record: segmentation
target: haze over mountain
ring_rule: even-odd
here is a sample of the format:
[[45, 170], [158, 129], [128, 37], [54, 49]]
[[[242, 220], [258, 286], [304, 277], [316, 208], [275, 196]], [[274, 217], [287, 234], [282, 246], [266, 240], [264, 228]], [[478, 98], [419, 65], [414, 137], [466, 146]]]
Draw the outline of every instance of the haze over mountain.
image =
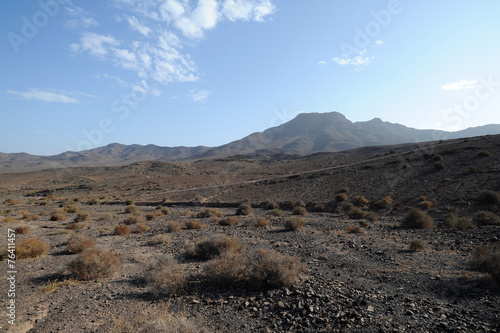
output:
[[361, 147], [432, 141], [495, 134], [500, 134], [500, 125], [488, 125], [455, 132], [449, 132], [438, 130], [420, 130], [389, 122], [385, 122], [378, 118], [362, 122], [352, 122], [340, 113], [336, 112], [328, 113], [302, 113], [292, 120], [284, 124], [251, 134], [239, 140], [217, 147], [162, 147], [154, 145], [124, 145], [116, 143], [94, 149], [78, 152], [67, 152], [52, 156], [37, 156], [24, 153], [5, 154], [0, 152], [0, 171], [12, 169], [38, 169], [59, 167], [90, 166], [103, 166], [122, 165], [140, 161], [183, 161], [207, 158], [221, 158], [236, 155], [264, 153], [277, 153], [305, 155], [320, 152], [336, 152]]

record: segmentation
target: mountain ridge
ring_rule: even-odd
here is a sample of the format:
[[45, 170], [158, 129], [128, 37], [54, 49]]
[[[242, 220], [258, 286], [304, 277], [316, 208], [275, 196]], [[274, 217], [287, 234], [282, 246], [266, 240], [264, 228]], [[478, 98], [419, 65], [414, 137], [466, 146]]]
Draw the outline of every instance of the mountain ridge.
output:
[[163, 147], [152, 144], [146, 145], [125, 145], [118, 143], [112, 143], [105, 146], [79, 152], [69, 151], [60, 154], [48, 156], [33, 155], [25, 153], [0, 153], [0, 171], [16, 169], [37, 169], [80, 166], [112, 166], [123, 165], [143, 161], [169, 161], [174, 162], [257, 154], [263, 152], [284, 154], [305, 155], [321, 152], [336, 152], [362, 147], [433, 141], [494, 134], [500, 134], [500, 125], [492, 124], [470, 128], [455, 132], [427, 129], [421, 130], [408, 127], [400, 124], [387, 122], [379, 118], [374, 118], [367, 121], [352, 122], [339, 112], [330, 112], [326, 113], [301, 113], [291, 120], [278, 126], [272, 127], [260, 132], [255, 132], [242, 138], [217, 147], [198, 146], [194, 147]]

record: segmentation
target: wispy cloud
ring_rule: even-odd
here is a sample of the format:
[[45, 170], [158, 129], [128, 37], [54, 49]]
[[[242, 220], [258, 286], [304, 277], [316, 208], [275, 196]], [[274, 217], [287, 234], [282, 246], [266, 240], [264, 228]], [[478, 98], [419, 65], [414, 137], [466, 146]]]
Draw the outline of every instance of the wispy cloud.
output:
[[325, 61], [320, 61], [316, 64], [321, 65], [325, 65], [328, 63]]
[[473, 88], [477, 85], [478, 81], [476, 80], [462, 80], [454, 82], [445, 84], [441, 88], [445, 90], [458, 90], [469, 89]]
[[8, 90], [6, 94], [16, 96], [21, 99], [28, 100], [35, 100], [47, 102], [66, 103], [82, 103], [84, 102], [70, 95], [79, 95], [93, 97], [95, 96], [77, 92], [67, 92], [56, 90], [52, 90], [32, 89], [28, 91], [20, 91]]
[[368, 49], [364, 49], [358, 54], [354, 56], [349, 58], [345, 55], [343, 57], [339, 58], [333, 58], [332, 60], [338, 64], [342, 66], [353, 66], [358, 71], [370, 64], [373, 59], [376, 57], [372, 56], [366, 56], [367, 50]]
[[224, 16], [231, 21], [235, 21], [242, 20], [247, 21], [252, 20], [259, 21], [263, 21], [265, 16], [272, 14], [275, 10], [275, 6], [268, 0], [227, 0], [223, 2], [221, 11]]
[[204, 103], [212, 93], [213, 92], [211, 92], [207, 90], [202, 90], [196, 91], [192, 90], [190, 95], [191, 99], [195, 102], [198, 103]]
[[80, 39], [80, 43], [74, 43], [70, 45], [71, 50], [75, 52], [83, 51], [87, 52], [91, 55], [97, 57], [103, 57], [107, 55], [111, 47], [118, 46], [120, 43], [111, 35], [102, 35], [86, 32], [82, 34]]
[[64, 24], [65, 27], [69, 29], [75, 29], [80, 28], [87, 29], [93, 27], [99, 26], [99, 23], [93, 18], [94, 14], [87, 10], [80, 7], [76, 6], [70, 2], [65, 8], [67, 13], [69, 17]]
[[126, 16], [126, 19], [129, 24], [129, 26], [132, 30], [137, 31], [148, 38], [151, 33], [151, 29], [147, 26], [140, 23], [138, 19], [134, 16]]

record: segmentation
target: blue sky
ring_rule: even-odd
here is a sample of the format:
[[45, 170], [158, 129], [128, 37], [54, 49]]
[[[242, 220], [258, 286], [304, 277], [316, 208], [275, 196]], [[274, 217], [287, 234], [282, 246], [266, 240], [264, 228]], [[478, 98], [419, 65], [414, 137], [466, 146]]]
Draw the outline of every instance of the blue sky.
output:
[[412, 127], [456, 130], [492, 123], [500, 123], [500, 1], [445, 0], [441, 1], [379, 0], [340, 1], [322, 0], [116, 0], [101, 1], [29, 0], [22, 1], [7, 0], [0, 3], [0, 74], [0, 111], [0, 152], [25, 152], [41, 155], [50, 155], [69, 150], [83, 150], [117, 142], [125, 144], [154, 144], [162, 146], [217, 146], [285, 122], [302, 112], [340, 112], [353, 121], [365, 121], [375, 117]]

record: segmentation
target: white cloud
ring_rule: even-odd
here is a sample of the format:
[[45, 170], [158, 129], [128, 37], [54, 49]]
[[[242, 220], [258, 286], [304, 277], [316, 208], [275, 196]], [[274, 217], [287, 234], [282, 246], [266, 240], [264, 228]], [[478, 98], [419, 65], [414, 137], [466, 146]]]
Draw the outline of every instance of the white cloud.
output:
[[74, 5], [71, 3], [65, 7], [66, 11], [69, 17], [64, 24], [65, 28], [72, 29], [82, 28], [87, 29], [92, 27], [99, 26], [99, 24], [95, 19], [91, 17], [94, 14], [89, 11], [80, 7]]
[[135, 31], [137, 31], [143, 35], [147, 37], [149, 37], [150, 32], [151, 34], [151, 29], [148, 27], [140, 23], [138, 19], [134, 16], [127, 16], [126, 19], [129, 24], [130, 28]]
[[21, 99], [28, 100], [36, 100], [48, 102], [69, 103], [81, 103], [83, 102], [73, 97], [67, 96], [74, 93], [63, 92], [61, 91], [55, 92], [46, 90], [36, 89], [32, 89], [24, 92], [18, 91], [8, 90], [6, 94], [19, 96]]
[[198, 103], [202, 103], [206, 102], [207, 98], [212, 94], [210, 91], [206, 90], [201, 90], [197, 91], [191, 91], [191, 95], [190, 96], [193, 101]]
[[321, 65], [325, 65], [328, 63], [325, 61], [320, 61], [316, 64]]
[[478, 81], [476, 80], [462, 80], [456, 82], [448, 83], [442, 86], [441, 88], [445, 90], [458, 90], [469, 89], [473, 88], [477, 85]]
[[75, 43], [70, 45], [71, 50], [75, 52], [80, 51], [86, 51], [93, 56], [98, 57], [103, 57], [107, 55], [109, 51], [111, 46], [117, 46], [120, 44], [113, 36], [109, 35], [100, 35], [93, 33], [87, 32], [82, 35], [79, 44]]
[[354, 66], [358, 72], [359, 71], [363, 68], [367, 66], [374, 58], [374, 56], [366, 56], [367, 50], [368, 49], [364, 49], [357, 55], [353, 57], [349, 58], [345, 55], [341, 58], [333, 58], [332, 60], [336, 62], [338, 64], [342, 66], [348, 66], [346, 65]]
[[225, 0], [222, 5], [222, 9], [221, 11], [224, 16], [231, 21], [235, 21], [242, 20], [247, 21], [252, 20], [259, 21], [263, 21], [264, 17], [271, 14], [275, 11], [275, 6], [268, 0]]
[[385, 43], [381, 40], [377, 40], [376, 42], [375, 40], [375, 45], [382, 45]]
[[218, 3], [214, 0], [199, 0], [198, 5], [189, 15], [182, 15], [175, 18], [174, 26], [181, 30], [181, 31], [185, 37], [196, 39], [202, 38], [205, 30], [209, 30], [215, 27], [219, 19]]

